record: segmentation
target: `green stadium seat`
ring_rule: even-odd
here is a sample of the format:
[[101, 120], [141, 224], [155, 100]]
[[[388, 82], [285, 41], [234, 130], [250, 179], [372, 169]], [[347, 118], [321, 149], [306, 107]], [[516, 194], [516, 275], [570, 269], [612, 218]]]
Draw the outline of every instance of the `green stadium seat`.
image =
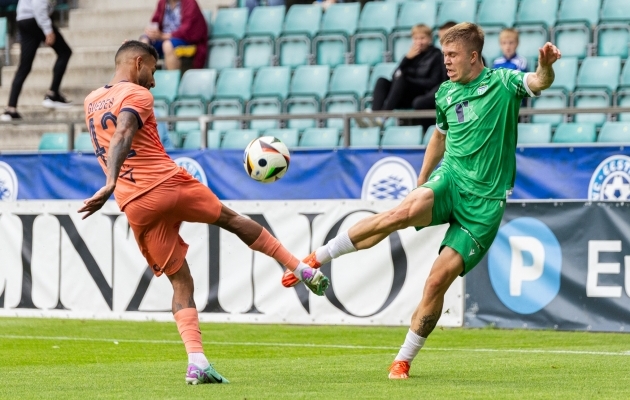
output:
[[[517, 7], [517, 0], [481, 0], [479, 10], [477, 16], [477, 24], [484, 26], [497, 26], [512, 27], [514, 23]], [[486, 53], [486, 49], [484, 45], [484, 56]], [[485, 44], [489, 43], [486, 39]]]
[[[319, 103], [315, 101], [311, 102], [303, 103], [291, 103], [285, 106], [286, 107], [285, 112], [290, 115], [293, 114], [315, 114], [319, 112]], [[308, 128], [314, 128], [316, 124], [314, 119], [291, 119], [287, 121], [287, 127], [293, 129], [297, 129], [302, 130]]]
[[557, 127], [552, 140], [553, 143], [593, 143], [596, 139], [596, 131], [594, 123], [562, 123]]
[[605, 0], [602, 7], [601, 12], [601, 16], [600, 21], [605, 23], [608, 22], [619, 22], [619, 21], [627, 23], [628, 20], [630, 20], [630, 3], [626, 0]]
[[43, 151], [68, 151], [68, 133], [49, 133], [43, 133], [39, 143], [38, 150]]
[[[228, 103], [226, 104], [220, 104], [214, 105], [210, 110], [212, 115], [217, 116], [239, 116], [243, 114], [243, 109], [241, 105], [233, 103]], [[216, 130], [220, 132], [224, 132], [228, 130], [239, 129], [241, 126], [241, 122], [234, 119], [229, 120], [213, 121], [211, 125], [212, 130]]]
[[276, 54], [280, 65], [294, 68], [300, 65], [308, 65], [311, 54], [311, 41], [319, 29], [322, 17], [322, 7], [315, 5], [302, 5], [298, 4], [292, 6], [288, 10], [281, 36], [276, 41]]
[[516, 17], [517, 24], [543, 24], [547, 27], [551, 27], [555, 25], [556, 21], [559, 0], [528, 0], [524, 1], [521, 1]]
[[199, 130], [194, 130], [196, 131], [189, 131], [185, 136], [184, 141], [183, 139], [182, 149], [197, 149], [201, 148], [201, 140], [200, 136], [201, 134]]
[[630, 142], [630, 122], [606, 122], [602, 127], [597, 142], [615, 143], [626, 143]]
[[207, 25], [207, 29], [208, 35], [210, 38], [212, 34], [212, 26], [213, 14], [212, 10], [205, 9], [201, 11], [203, 15]]
[[391, 45], [392, 59], [398, 65], [406, 55], [410, 48], [412, 43], [411, 32], [394, 32]]
[[422, 126], [392, 126], [386, 128], [383, 134], [381, 146], [386, 147], [386, 146], [399, 147], [417, 146], [421, 145], [423, 128]]
[[250, 129], [235, 129], [229, 130], [224, 134], [221, 144], [221, 149], [240, 149], [244, 150], [249, 143], [254, 139], [260, 136], [258, 130]]
[[620, 76], [620, 82], [619, 87], [622, 88], [630, 88], [630, 63], [626, 62]]
[[212, 41], [209, 45], [208, 64], [209, 68], [219, 71], [225, 68], [235, 67], [237, 62], [238, 54], [238, 50], [236, 42], [232, 41]]
[[[630, 91], [622, 91], [617, 94], [617, 100], [616, 102], [617, 106], [626, 108], [630, 108]], [[618, 116], [618, 121], [626, 122], [630, 122], [630, 113], [620, 113]]]
[[[204, 114], [204, 106], [196, 102], [176, 102], [173, 109], [173, 115], [180, 117], [196, 116], [200, 116]], [[195, 121], [180, 121], [174, 123], [175, 130], [178, 135], [182, 136], [186, 134], [190, 131], [199, 130], [199, 122]]]
[[518, 123], [518, 137], [517, 144], [548, 144], [551, 140], [551, 124], [546, 124], [532, 123], [528, 124]]
[[568, 22], [585, 21], [591, 26], [596, 25], [599, 19], [599, 16], [602, 0], [579, 0], [579, 3], [575, 1], [562, 1], [558, 13], [558, 23]]
[[[572, 96], [572, 103], [575, 108], [606, 108], [610, 107], [610, 98], [606, 92], [599, 92], [581, 91], [575, 91]], [[576, 114], [573, 121], [580, 123], [585, 123], [587, 122], [596, 124], [598, 126], [602, 126], [606, 120], [606, 113], [591, 113], [589, 114]]]
[[285, 5], [276, 6], [255, 7], [251, 14], [247, 28], [247, 33], [244, 39], [240, 43], [240, 52], [243, 58], [243, 66], [247, 68], [257, 68], [272, 65], [275, 48], [275, 40], [281, 33], [285, 12]]
[[[567, 98], [564, 93], [555, 91], [543, 91], [542, 96], [538, 98], [533, 99], [533, 109], [547, 110], [550, 109], [558, 109], [562, 110], [567, 108]], [[561, 114], [537, 114], [532, 116], [532, 122], [537, 123], [547, 123], [554, 126], [564, 122], [564, 116]]]
[[323, 16], [321, 28], [317, 36], [313, 39], [312, 46], [312, 52], [316, 55], [315, 60], [317, 65], [327, 65], [331, 67], [341, 64], [346, 63], [346, 55], [349, 51], [349, 39], [356, 31], [358, 23], [360, 3], [339, 3], [331, 5]]
[[367, 2], [363, 8], [359, 19], [358, 32], [352, 37], [351, 44], [351, 51], [354, 55], [355, 60], [355, 64], [366, 64], [372, 66], [378, 63], [386, 61], [387, 56], [388, 36], [393, 30], [396, 24], [398, 9], [397, 3], [389, 2]]
[[306, 147], [329, 148], [337, 147], [339, 140], [339, 130], [332, 128], [309, 128], [304, 131], [298, 147]]
[[222, 8], [217, 11], [217, 16], [214, 23], [212, 35], [209, 41], [209, 55], [208, 64], [210, 68], [218, 70], [235, 66], [238, 53], [238, 42], [244, 37], [246, 30], [248, 15], [248, 10], [245, 8]]
[[[330, 68], [327, 66], [301, 66], [296, 68], [291, 83], [289, 97], [285, 100], [284, 105], [285, 112], [289, 114], [305, 114], [318, 113], [320, 110], [320, 101], [324, 99], [328, 91], [330, 76]], [[302, 129], [315, 126], [314, 120], [289, 120], [288, 127], [293, 128]]]
[[435, 125], [432, 125], [428, 127], [426, 132], [423, 137], [422, 144], [423, 145], [427, 146], [429, 142], [434, 133], [436, 128]]
[[211, 69], [190, 69], [184, 73], [179, 85], [178, 90], [177, 100], [184, 100], [195, 99], [205, 103], [211, 100], [214, 95], [217, 72]]
[[[350, 143], [351, 147], [378, 147], [380, 142], [380, 127], [372, 127], [370, 128], [355, 128], [351, 129], [350, 134]], [[343, 145], [343, 138], [340, 138], [340, 145]]]
[[[330, 113], [342, 113], [355, 112], [359, 111], [360, 105], [360, 100], [367, 89], [369, 73], [369, 67], [366, 65], [339, 65], [333, 72], [327, 97], [323, 100], [324, 110]], [[327, 127], [343, 128], [343, 120], [339, 119], [329, 119], [327, 123]]]
[[167, 109], [171, 102], [173, 102], [177, 96], [181, 75], [180, 70], [157, 70], [154, 75], [155, 83], [155, 87], [151, 88], [150, 90], [154, 98], [154, 103], [157, 104], [159, 103], [161, 108], [165, 105]]
[[74, 150], [80, 152], [89, 153], [93, 153], [94, 151], [90, 134], [87, 132], [82, 132], [75, 136], [74, 141]]
[[553, 30], [554, 43], [561, 49], [563, 56], [585, 58], [588, 54], [591, 33], [589, 26], [585, 23], [581, 23], [568, 23], [558, 24]]
[[564, 57], [564, 56], [554, 64], [555, 79], [550, 89], [559, 89], [567, 92], [571, 92], [575, 90], [578, 68], [578, 57]]
[[7, 21], [7, 17], [0, 17], [0, 50], [2, 50], [5, 56], [4, 61], [4, 65], [10, 65], [10, 52], [8, 47], [9, 45], [9, 41]]
[[529, 25], [527, 26], [519, 26], [516, 28], [519, 33], [519, 39], [518, 54], [528, 59], [528, 64], [531, 70], [535, 70], [536, 66], [533, 60], [538, 58], [539, 50], [549, 39], [547, 29], [542, 25]]
[[626, 23], [606, 23], [596, 27], [594, 35], [598, 56], [617, 56], [623, 58], [627, 58], [629, 53], [630, 37], [630, 26]]
[[615, 91], [617, 87], [621, 69], [621, 59], [618, 57], [588, 57], [584, 59], [578, 72], [577, 81], [577, 85], [579, 89], [591, 88], [596, 89], [604, 88], [611, 92]]
[[248, 68], [227, 68], [222, 71], [217, 81], [214, 96], [214, 101], [210, 104], [215, 104], [219, 102], [223, 103], [227, 100], [230, 100], [239, 104], [243, 104], [249, 100], [252, 94], [253, 70]]
[[361, 109], [366, 109], [369, 103], [370, 105], [373, 98], [372, 99], [372, 94], [377, 80], [382, 77], [391, 80], [396, 69], [398, 65], [397, 63], [381, 63], [376, 65], [373, 69], [369, 79], [367, 89], [365, 95], [361, 100]]
[[[284, 100], [288, 95], [291, 71], [289, 67], [264, 67], [259, 70], [255, 77], [252, 89], [252, 98], [247, 105], [246, 113], [254, 115], [266, 115], [281, 114], [283, 110], [282, 104]], [[249, 128], [262, 130], [278, 127], [278, 120], [252, 120]]]
[[403, 30], [407, 32], [416, 24], [424, 24], [431, 28], [432, 28], [436, 25], [437, 3], [433, 0], [421, 0], [419, 1], [405, 1], [401, 3], [400, 10], [396, 26], [396, 30]]
[[298, 146], [299, 136], [299, 131], [296, 129], [268, 129], [264, 131], [264, 136], [271, 136], [275, 137], [279, 139], [289, 148], [294, 148]]
[[449, 21], [460, 22], [474, 22], [476, 18], [477, 0], [443, 0], [437, 14], [437, 27]]
[[499, 35], [502, 28], [494, 28], [490, 27], [482, 26], [485, 35], [483, 51], [483, 56], [490, 65], [488, 66], [492, 68], [492, 64], [496, 58], [503, 56], [499, 41]]

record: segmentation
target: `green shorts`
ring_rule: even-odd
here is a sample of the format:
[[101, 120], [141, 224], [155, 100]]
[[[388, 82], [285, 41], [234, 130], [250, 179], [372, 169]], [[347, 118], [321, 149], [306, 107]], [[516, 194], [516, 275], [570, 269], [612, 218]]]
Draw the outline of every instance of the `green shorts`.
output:
[[[480, 197], [464, 191], [455, 184], [452, 174], [440, 168], [432, 173], [428, 181], [421, 186], [430, 189], [434, 192], [434, 201], [430, 226], [445, 224], [450, 224], [440, 248], [440, 252], [446, 245], [458, 252], [464, 260], [464, 272], [460, 275], [463, 276], [475, 267], [483, 258], [489, 249], [497, 234], [505, 208], [505, 200], [489, 199]], [[417, 230], [423, 229], [417, 226]]]

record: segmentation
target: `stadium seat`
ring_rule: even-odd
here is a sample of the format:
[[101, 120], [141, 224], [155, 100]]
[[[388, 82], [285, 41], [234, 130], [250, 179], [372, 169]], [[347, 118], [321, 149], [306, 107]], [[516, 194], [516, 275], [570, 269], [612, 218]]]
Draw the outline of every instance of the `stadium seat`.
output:
[[[339, 65], [333, 72], [327, 97], [323, 100], [323, 107], [326, 112], [333, 113], [355, 112], [359, 111], [361, 98], [367, 89], [369, 73], [369, 67], [366, 65]], [[329, 119], [326, 126], [328, 127], [343, 128], [343, 120], [339, 119]]]
[[623, 58], [627, 58], [629, 53], [630, 39], [630, 26], [626, 23], [605, 23], [595, 27], [594, 40], [597, 50], [597, 56], [617, 56]]
[[[578, 57], [564, 57], [564, 56], [554, 64], [555, 79], [550, 89], [559, 89], [568, 93], [574, 91], [576, 83], [578, 68]], [[529, 69], [533, 71], [533, 68]]]
[[426, 132], [423, 137], [422, 144], [423, 145], [427, 146], [429, 142], [435, 131], [435, 125], [432, 125], [428, 127]]
[[360, 3], [339, 3], [331, 5], [323, 16], [321, 29], [318, 35], [313, 39], [312, 46], [312, 52], [315, 56], [316, 65], [327, 65], [331, 67], [341, 64], [346, 63], [349, 50], [349, 39], [356, 31], [359, 17]]
[[477, 0], [443, 0], [437, 14], [437, 27], [449, 21], [462, 22], [474, 22], [476, 18]]
[[249, 129], [244, 130], [236, 129], [232, 130], [228, 130], [224, 135], [221, 144], [221, 149], [240, 149], [244, 150], [247, 145], [255, 138], [259, 137], [259, 130]]
[[332, 148], [337, 146], [339, 141], [339, 130], [332, 128], [307, 128], [304, 132], [299, 143], [299, 147], [311, 147], [328, 148]]
[[516, 17], [516, 21], [518, 25], [527, 24], [542, 24], [547, 28], [555, 25], [556, 21], [559, 0], [527, 0], [525, 1], [521, 1]]
[[593, 143], [596, 139], [596, 131], [594, 123], [562, 123], [557, 127], [552, 140], [553, 143]]
[[630, 143], [630, 122], [606, 122], [602, 127], [597, 142], [617, 143]]
[[[350, 134], [350, 143], [351, 147], [378, 147], [380, 142], [380, 127], [372, 127], [370, 128], [355, 128], [351, 129]], [[340, 145], [343, 145], [343, 138], [340, 138]]]
[[221, 100], [230, 99], [238, 101], [240, 103], [244, 103], [250, 99], [252, 94], [251, 92], [253, 79], [253, 70], [248, 68], [229, 68], [222, 71], [217, 81], [214, 96], [214, 100]]
[[[619, 107], [630, 108], [630, 91], [622, 91], [617, 93], [616, 100], [616, 105]], [[617, 119], [619, 121], [626, 122], [630, 122], [630, 113], [619, 113]]]
[[605, 23], [610, 22], [623, 22], [627, 23], [628, 20], [630, 20], [630, 3], [626, 0], [604, 0], [601, 11], [601, 17], [600, 21]]
[[351, 51], [354, 55], [355, 64], [366, 64], [372, 66], [381, 62], [387, 61], [388, 55], [387, 49], [388, 43], [388, 36], [393, 30], [396, 24], [398, 5], [392, 2], [367, 2], [361, 11], [358, 27], [358, 32], [352, 36], [351, 45]]
[[[252, 98], [247, 105], [246, 113], [254, 115], [266, 115], [281, 114], [283, 110], [282, 104], [288, 95], [290, 79], [290, 67], [263, 67], [258, 72], [255, 77], [252, 89]], [[249, 128], [262, 130], [278, 127], [278, 120], [252, 120]]]
[[377, 80], [382, 77], [391, 80], [396, 69], [398, 65], [397, 63], [382, 63], [376, 65], [373, 69], [369, 79], [367, 89], [365, 95], [361, 100], [361, 109], [363, 110], [367, 108], [368, 104], [371, 104], [372, 99], [372, 94], [376, 84]]
[[[572, 106], [576, 108], [605, 108], [610, 107], [610, 98], [607, 93], [599, 91], [584, 91], [578, 90], [572, 94]], [[588, 122], [596, 124], [598, 126], [602, 126], [606, 120], [606, 113], [597, 113], [581, 114], [577, 113], [574, 118], [574, 122], [584, 123]]]
[[396, 147], [418, 146], [421, 144], [423, 127], [421, 126], [392, 126], [386, 128], [383, 134], [381, 145], [383, 147], [389, 146]]
[[[330, 76], [330, 68], [327, 66], [301, 66], [296, 68], [290, 87], [289, 98], [285, 100], [284, 105], [285, 112], [289, 114], [305, 114], [318, 113], [320, 110], [320, 102], [327, 94]], [[288, 127], [293, 128], [302, 129], [315, 126], [314, 120], [288, 120]]]
[[616, 91], [618, 84], [621, 68], [621, 59], [618, 57], [587, 57], [583, 62], [578, 72], [577, 81], [578, 89], [601, 89], [603, 88], [610, 92]]
[[204, 9], [203, 8], [202, 13], [207, 24], [207, 28], [208, 36], [211, 37], [213, 29], [212, 24], [213, 17], [213, 13], [212, 10]]
[[396, 25], [396, 30], [405, 30], [408, 34], [412, 27], [418, 24], [424, 24], [431, 28], [436, 27], [436, 19], [437, 5], [434, 0], [421, 0], [417, 1], [404, 1], [400, 6], [400, 10]]
[[564, 23], [556, 25], [552, 30], [553, 32], [554, 43], [561, 49], [563, 56], [572, 57], [578, 57], [581, 59], [587, 56], [589, 52], [590, 37], [591, 35], [589, 26], [585, 23]]
[[[173, 115], [178, 117], [199, 116], [203, 115], [205, 112], [205, 107], [197, 102], [174, 102]], [[199, 122], [195, 121], [180, 121], [174, 123], [175, 131], [180, 137], [185, 136], [189, 131], [200, 130]]]
[[296, 129], [268, 129], [264, 131], [264, 136], [273, 136], [279, 139], [289, 148], [294, 148], [298, 146], [299, 135], [299, 131]]
[[7, 24], [7, 17], [0, 17], [0, 49], [4, 54], [4, 65], [10, 65], [10, 56], [8, 47], [9, 43], [8, 31]]
[[238, 53], [238, 43], [244, 36], [246, 31], [248, 12], [247, 8], [222, 8], [217, 11], [217, 16], [214, 22], [212, 35], [209, 41], [209, 57], [208, 62], [209, 68], [219, 70], [226, 68], [235, 66]]
[[546, 124], [532, 123], [528, 124], [518, 123], [518, 138], [517, 142], [519, 145], [524, 144], [545, 144], [551, 142], [551, 124]]
[[75, 136], [74, 141], [74, 150], [80, 152], [89, 153], [93, 153], [94, 151], [90, 134], [87, 132], [82, 132]]
[[[243, 109], [240, 105], [232, 104], [220, 104], [211, 109], [211, 114], [215, 116], [239, 116], [243, 114]], [[211, 128], [220, 132], [224, 132], [228, 130], [240, 129], [241, 125], [241, 122], [235, 119], [230, 119], [228, 120], [212, 121]]]
[[[552, 109], [565, 109], [567, 106], [567, 97], [563, 92], [557, 91], [543, 91], [542, 96], [538, 98], [533, 99], [533, 109], [539, 109], [543, 110]], [[537, 123], [547, 123], [554, 126], [564, 122], [564, 116], [561, 114], [536, 114], [532, 116], [532, 122]]]
[[488, 66], [492, 68], [492, 64], [495, 59], [502, 56], [502, 51], [500, 47], [499, 36], [502, 28], [497, 28], [482, 26], [484, 32], [485, 40], [484, 38], [483, 56], [490, 65]]
[[68, 141], [68, 133], [43, 133], [40, 139], [38, 150], [43, 151], [67, 151], [69, 142]]
[[[512, 27], [514, 23], [517, 7], [517, 0], [481, 0], [479, 10], [477, 16], [477, 24], [484, 26], [495, 26]], [[486, 53], [484, 45], [484, 56]], [[485, 41], [486, 45], [489, 41]]]
[[175, 99], [177, 97], [181, 74], [179, 70], [157, 70], [154, 75], [155, 83], [155, 87], [150, 89], [154, 99], [154, 107], [157, 103], [158, 107], [169, 109], [167, 108]]
[[[189, 131], [185, 137], [182, 146], [183, 149], [197, 149], [201, 148], [201, 140], [200, 136], [201, 134], [199, 130]], [[214, 149], [218, 149], [220, 144], [221, 132], [213, 130], [209, 130], [207, 136], [207, 148]]]
[[272, 65], [275, 48], [275, 40], [281, 33], [285, 12], [285, 5], [275, 6], [255, 7], [251, 13], [245, 38], [240, 43], [240, 53], [243, 59], [242, 66], [248, 68], [257, 68]]
[[311, 53], [311, 41], [319, 29], [322, 16], [322, 8], [317, 5], [302, 5], [298, 4], [290, 7], [287, 13], [281, 36], [276, 41], [276, 54], [280, 65], [294, 68], [300, 65], [305, 65], [309, 64]]
[[177, 100], [187, 100], [194, 99], [198, 100], [204, 104], [211, 100], [214, 95], [216, 78], [217, 72], [212, 69], [190, 69], [183, 74], [178, 90]]
[[558, 13], [558, 18], [557, 22], [560, 23], [582, 21], [587, 22], [589, 26], [593, 26], [598, 23], [600, 10], [602, 0], [579, 0], [579, 2], [573, 1], [562, 1]]
[[539, 54], [539, 50], [548, 40], [548, 32], [546, 28], [542, 25], [531, 25], [519, 26], [516, 28], [519, 33], [519, 39], [518, 54], [527, 58], [530, 70], [534, 70], [536, 68], [536, 64], [535, 60], [537, 60]]

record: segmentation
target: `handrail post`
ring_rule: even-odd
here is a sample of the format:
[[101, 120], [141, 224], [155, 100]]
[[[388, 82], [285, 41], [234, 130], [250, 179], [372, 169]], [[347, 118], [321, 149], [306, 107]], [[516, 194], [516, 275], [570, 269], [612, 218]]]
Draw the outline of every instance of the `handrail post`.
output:
[[200, 131], [200, 143], [201, 149], [206, 149], [208, 144], [207, 142], [208, 128], [208, 124], [209, 120], [207, 116], [203, 115], [199, 117]]
[[343, 146], [346, 147], [346, 148], [350, 146], [350, 119], [352, 119], [346, 115], [348, 114], [343, 114], [343, 124], [344, 122], [343, 129]]
[[68, 150], [73, 152], [74, 148], [75, 130], [75, 125], [73, 122], [69, 123], [68, 124]]

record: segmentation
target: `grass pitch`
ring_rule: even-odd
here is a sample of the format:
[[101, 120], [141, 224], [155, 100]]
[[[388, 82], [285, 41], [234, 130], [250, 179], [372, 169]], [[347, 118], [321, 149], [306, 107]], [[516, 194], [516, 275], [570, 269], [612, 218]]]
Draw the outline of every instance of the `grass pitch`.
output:
[[412, 366], [410, 379], [406, 381], [388, 381], [387, 369], [404, 338], [407, 328], [371, 327], [245, 325], [229, 324], [201, 324], [206, 353], [219, 371], [232, 382], [228, 385], [187, 386], [184, 381], [187, 360], [174, 323], [8, 318], [0, 318], [0, 398], [38, 399], [61, 398], [118, 398], [159, 399], [163, 398], [294, 399], [304, 398], [337, 399], [510, 398], [586, 399], [630, 398], [630, 335], [624, 334], [588, 333], [483, 329], [436, 329]]

